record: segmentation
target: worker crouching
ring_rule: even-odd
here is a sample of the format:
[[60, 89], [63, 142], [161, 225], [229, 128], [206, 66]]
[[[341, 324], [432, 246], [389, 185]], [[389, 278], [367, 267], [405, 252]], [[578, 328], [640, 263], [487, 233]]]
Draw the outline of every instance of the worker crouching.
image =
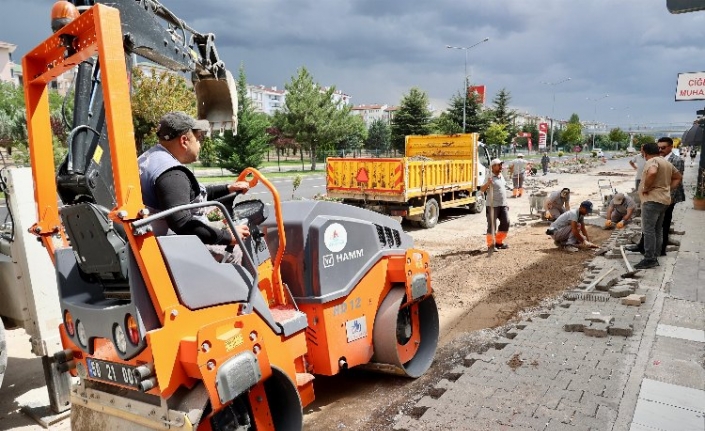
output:
[[553, 222], [547, 232], [553, 239], [555, 244], [567, 251], [576, 252], [582, 248], [597, 248], [597, 246], [590, 241], [585, 225], [584, 220], [585, 215], [592, 213], [593, 204], [589, 201], [583, 201], [577, 209], [566, 211]]
[[545, 201], [544, 206], [545, 211], [544, 216], [547, 220], [557, 220], [561, 215], [570, 210], [570, 188], [563, 188], [562, 190], [551, 192]]
[[610, 202], [607, 209], [605, 227], [607, 229], [611, 229], [615, 227], [619, 229], [623, 228], [632, 221], [633, 213], [636, 208], [636, 203], [631, 197], [622, 193], [616, 193]]

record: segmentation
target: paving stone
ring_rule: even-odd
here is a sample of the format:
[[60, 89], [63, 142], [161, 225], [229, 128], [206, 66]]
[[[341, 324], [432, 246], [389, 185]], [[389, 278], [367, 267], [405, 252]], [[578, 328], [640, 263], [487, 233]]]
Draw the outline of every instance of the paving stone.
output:
[[615, 286], [609, 289], [610, 296], [611, 296], [615, 298], [621, 298], [626, 297], [631, 294], [633, 293], [634, 289], [628, 286]]
[[640, 296], [636, 295], [629, 295], [621, 299], [621, 304], [629, 306], [640, 306], [642, 303]]
[[633, 333], [633, 324], [627, 321], [626, 319], [621, 318], [615, 320], [608, 328], [608, 332], [610, 335], [619, 336], [630, 337]]
[[584, 322], [570, 322], [572, 323], [568, 323], [563, 326], [564, 331], [569, 332], [583, 332], [586, 325], [586, 323]]
[[593, 337], [599, 337], [597, 338], [607, 337], [608, 333], [608, 325], [604, 323], [598, 323], [592, 322], [590, 326], [586, 326], [583, 331], [585, 335]]
[[611, 287], [615, 285], [620, 280], [619, 275], [612, 275], [612, 273], [610, 273], [610, 274], [606, 276], [596, 285], [596, 289], [602, 291], [606, 291]]
[[607, 315], [597, 315], [591, 314], [584, 319], [587, 321], [600, 323], [604, 323], [608, 324], [614, 320], [613, 316]]

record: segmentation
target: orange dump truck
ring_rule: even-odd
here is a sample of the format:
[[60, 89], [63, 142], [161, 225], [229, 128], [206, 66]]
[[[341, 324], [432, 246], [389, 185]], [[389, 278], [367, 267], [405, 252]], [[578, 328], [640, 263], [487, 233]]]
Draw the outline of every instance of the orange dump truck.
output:
[[479, 143], [477, 133], [470, 134], [407, 136], [405, 144], [405, 158], [327, 158], [327, 193], [329, 197], [342, 199], [345, 203], [373, 210], [394, 217], [403, 217], [425, 228], [436, 226], [441, 208], [467, 207], [472, 213], [482, 212], [486, 201], [478, 187], [484, 183], [489, 160], [489, 156], [483, 144]]

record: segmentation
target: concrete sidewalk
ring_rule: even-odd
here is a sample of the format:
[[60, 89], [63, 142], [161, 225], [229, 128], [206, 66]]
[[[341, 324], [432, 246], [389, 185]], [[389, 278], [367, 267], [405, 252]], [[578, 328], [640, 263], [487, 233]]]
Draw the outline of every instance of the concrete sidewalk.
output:
[[[397, 418], [394, 425], [395, 430], [447, 429], [460, 430], [644, 430], [705, 431], [705, 254], [705, 213], [693, 210], [689, 199], [675, 207], [673, 228], [686, 234], [672, 236], [681, 241], [680, 249], [660, 258], [660, 267], [638, 272], [635, 279], [623, 279], [619, 276], [626, 271], [618, 246], [629, 242], [629, 231], [615, 231], [608, 241], [611, 251], [588, 262], [583, 283], [575, 289], [579, 299], [561, 301], [550, 311], [516, 325], [487, 352], [468, 356], [423, 396], [409, 412]], [[685, 177], [686, 190], [692, 190], [697, 169], [688, 167]], [[623, 297], [631, 293], [642, 296], [641, 300], [623, 302]], [[633, 266], [642, 257], [635, 253], [627, 256]], [[640, 228], [632, 227], [632, 235]]]

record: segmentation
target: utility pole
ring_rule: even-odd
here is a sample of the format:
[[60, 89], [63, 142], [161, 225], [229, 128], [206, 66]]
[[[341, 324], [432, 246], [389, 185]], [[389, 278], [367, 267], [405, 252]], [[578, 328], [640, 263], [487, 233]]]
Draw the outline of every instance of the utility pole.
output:
[[553, 87], [553, 99], [552, 106], [551, 123], [550, 144], [549, 151], [552, 152], [553, 150], [553, 139], [554, 129], [555, 107], [556, 91], [555, 86], [560, 84], [571, 80], [571, 78], [569, 77], [562, 80], [554, 82], [540, 82], [543, 84], [549, 85]]
[[470, 46], [463, 47], [446, 45], [446, 49], [457, 49], [465, 51], [464, 76], [464, 80], [463, 89], [464, 93], [463, 104], [463, 122], [462, 127], [463, 133], [466, 133], [466, 111], [468, 92], [468, 84], [467, 61], [467, 51], [472, 48], [482, 43], [489, 41], [489, 37], [486, 38]]

